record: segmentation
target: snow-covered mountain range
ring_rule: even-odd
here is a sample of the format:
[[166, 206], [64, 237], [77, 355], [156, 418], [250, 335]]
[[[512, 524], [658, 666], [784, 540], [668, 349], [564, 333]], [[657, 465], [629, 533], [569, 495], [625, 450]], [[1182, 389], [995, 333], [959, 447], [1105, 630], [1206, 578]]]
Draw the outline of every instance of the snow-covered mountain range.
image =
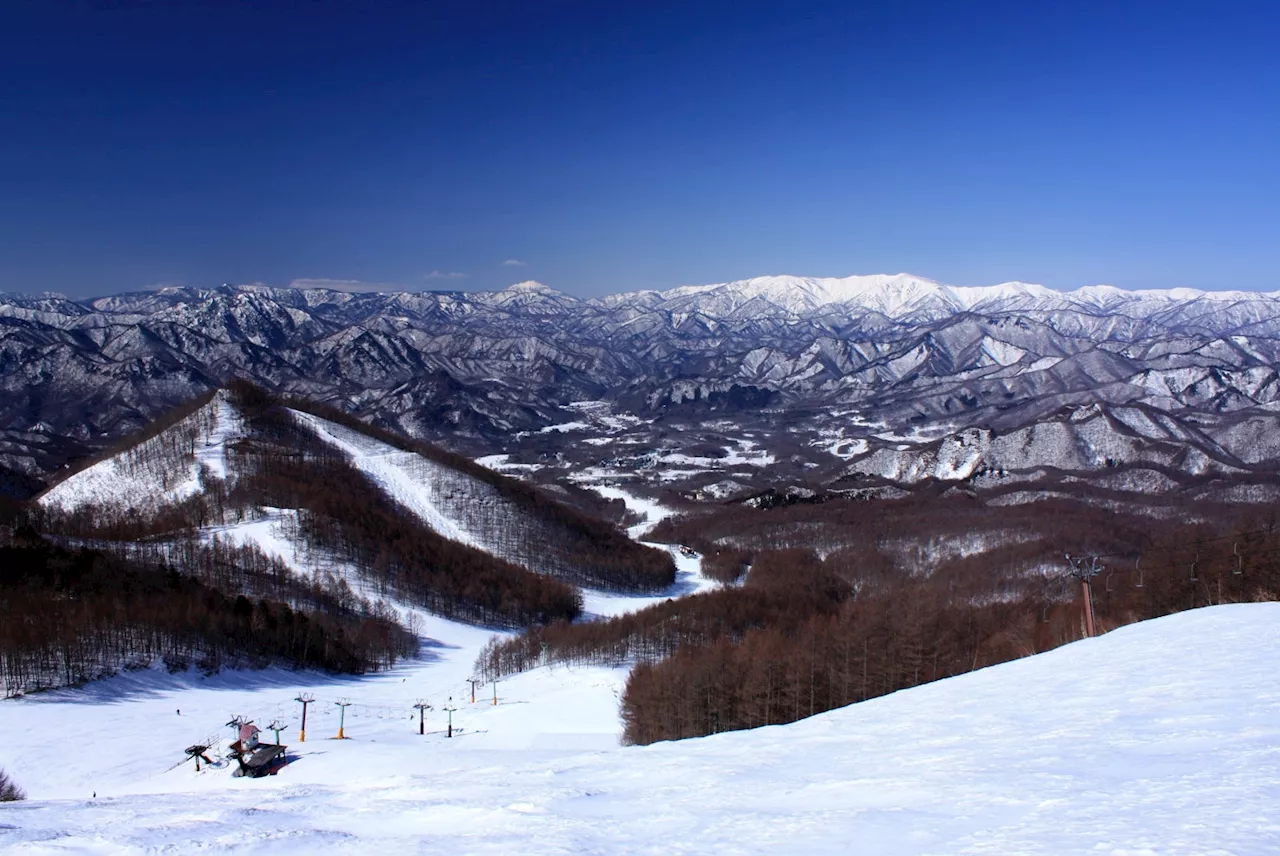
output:
[[[578, 464], [709, 459], [689, 447], [711, 443], [761, 451], [752, 464], [717, 452], [713, 465], [684, 467], [693, 476], [746, 478], [763, 463], [784, 464], [833, 482], [850, 479], [969, 481], [1054, 470], [1115, 478], [1138, 465], [1166, 480], [1193, 477], [1247, 478], [1272, 471], [1280, 445], [1280, 294], [1251, 291], [1129, 291], [1102, 285], [1065, 292], [1025, 283], [958, 288], [903, 274], [830, 278], [774, 277], [580, 300], [531, 281], [496, 292], [353, 293], [254, 286], [171, 288], [79, 301], [53, 296], [0, 297], [0, 465], [40, 478], [70, 459], [140, 427], [160, 411], [235, 377], [328, 402], [391, 429], [444, 442], [475, 455], [502, 453], [531, 465], [568, 454]], [[1137, 479], [1149, 491], [1155, 476]]]

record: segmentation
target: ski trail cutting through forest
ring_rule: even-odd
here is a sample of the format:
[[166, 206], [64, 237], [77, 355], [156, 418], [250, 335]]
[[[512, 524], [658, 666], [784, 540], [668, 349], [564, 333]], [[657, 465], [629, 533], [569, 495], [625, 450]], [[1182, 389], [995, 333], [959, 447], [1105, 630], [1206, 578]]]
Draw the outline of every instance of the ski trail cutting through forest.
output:
[[243, 423], [225, 391], [218, 391], [208, 403], [161, 433], [70, 476], [47, 491], [37, 502], [47, 508], [73, 509], [89, 503], [147, 510], [182, 501], [201, 492], [204, 472], [223, 480], [227, 477], [226, 444], [243, 435]]
[[289, 410], [294, 417], [305, 424], [322, 440], [347, 455], [353, 465], [367, 475], [395, 501], [411, 511], [441, 536], [483, 550], [489, 549], [478, 537], [448, 515], [438, 503], [430, 480], [435, 465], [415, 453], [403, 451], [352, 430], [304, 412]]
[[635, 612], [670, 599], [718, 589], [722, 584], [702, 574], [702, 556], [687, 555], [677, 547], [667, 544], [643, 541], [643, 537], [660, 522], [673, 514], [673, 510], [655, 500], [637, 496], [620, 488], [583, 482], [582, 486], [593, 490], [606, 499], [621, 500], [629, 510], [642, 516], [641, 521], [627, 528], [627, 534], [634, 540], [652, 548], [669, 552], [676, 566], [676, 579], [670, 588], [655, 595], [621, 595], [613, 592], [583, 587], [584, 611], [589, 618], [609, 618]]
[[639, 541], [659, 523], [674, 513], [671, 509], [654, 500], [638, 496], [613, 486], [584, 483], [583, 487], [588, 487], [607, 499], [621, 500], [631, 512], [641, 515], [642, 521], [627, 528], [627, 532], [633, 540]]

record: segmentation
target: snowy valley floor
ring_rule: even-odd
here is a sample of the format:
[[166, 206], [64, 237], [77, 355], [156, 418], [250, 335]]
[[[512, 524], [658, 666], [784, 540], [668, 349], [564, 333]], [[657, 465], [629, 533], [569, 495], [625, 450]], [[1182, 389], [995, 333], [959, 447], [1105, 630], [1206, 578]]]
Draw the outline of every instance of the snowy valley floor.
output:
[[[500, 684], [498, 706], [455, 697], [460, 736], [446, 740], [440, 710], [428, 713], [430, 734], [421, 738], [406, 706], [417, 696], [436, 698], [465, 679], [472, 638], [458, 638], [423, 661], [375, 677], [343, 680], [276, 671], [201, 678], [146, 672], [0, 704], [0, 764], [31, 792], [31, 801], [0, 806], [0, 850], [18, 853], [99, 853], [221, 851], [256, 853], [804, 853], [955, 853], [1266, 854], [1280, 849], [1280, 603], [1207, 608], [1138, 625], [1049, 653], [928, 685], [788, 725], [641, 748], [616, 746], [621, 670], [543, 668]], [[284, 737], [298, 757], [277, 776], [258, 780], [233, 779], [227, 770], [166, 769], [193, 743], [237, 713], [257, 718], [290, 717]], [[333, 704], [313, 704], [306, 744], [297, 744], [296, 691], [308, 688], [323, 700], [350, 697], [346, 741], [333, 740], [337, 716]], [[460, 627], [428, 627], [442, 636]]]

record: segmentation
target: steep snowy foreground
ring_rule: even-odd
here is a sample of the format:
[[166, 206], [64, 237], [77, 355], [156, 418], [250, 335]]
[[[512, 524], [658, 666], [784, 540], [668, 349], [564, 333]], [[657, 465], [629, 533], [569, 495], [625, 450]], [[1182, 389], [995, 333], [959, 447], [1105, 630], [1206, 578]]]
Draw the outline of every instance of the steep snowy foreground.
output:
[[[1280, 853], [1280, 604], [1250, 604], [1203, 609], [1117, 630], [1104, 637], [782, 726], [643, 748], [616, 747], [618, 670], [540, 669], [499, 684], [500, 705], [459, 704], [460, 737], [444, 739], [441, 711], [429, 712], [429, 735], [421, 738], [407, 708], [415, 697], [455, 693], [483, 632], [437, 621], [426, 631], [442, 640], [427, 661], [372, 678], [343, 680], [277, 672], [198, 677], [140, 673], [68, 691], [0, 703], [0, 763], [30, 790], [32, 801], [0, 806], [0, 850], [36, 853], [109, 853], [209, 849], [259, 853], [385, 852], [462, 853]], [[258, 718], [287, 717], [294, 762], [268, 780], [232, 779], [227, 770], [171, 769], [183, 747], [220, 728], [235, 713]], [[307, 743], [297, 744], [295, 691], [308, 688], [323, 700], [350, 697], [346, 741], [331, 740], [338, 719], [332, 704], [313, 705]]]

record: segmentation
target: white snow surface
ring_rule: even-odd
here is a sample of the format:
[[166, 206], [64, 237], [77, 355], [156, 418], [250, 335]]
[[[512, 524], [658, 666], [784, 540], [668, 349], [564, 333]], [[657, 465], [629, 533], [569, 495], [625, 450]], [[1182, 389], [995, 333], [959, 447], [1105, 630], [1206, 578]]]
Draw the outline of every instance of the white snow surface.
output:
[[641, 522], [629, 527], [627, 531], [631, 538], [638, 540], [664, 519], [672, 515], [672, 510], [662, 505], [658, 501], [634, 494], [615, 486], [590, 484], [583, 484], [607, 499], [621, 499], [629, 510], [641, 516]]
[[[482, 688], [474, 706], [456, 681], [481, 630], [443, 623], [430, 629], [443, 639], [431, 660], [370, 678], [332, 678], [279, 671], [202, 677], [149, 671], [0, 704], [0, 763], [31, 791], [26, 803], [0, 804], [0, 850], [18, 853], [143, 853], [233, 850], [240, 853], [611, 854], [1013, 854], [1262, 854], [1280, 852], [1280, 701], [1280, 603], [1210, 607], [1129, 627], [1051, 652], [905, 691], [787, 725], [639, 748], [616, 746], [618, 671], [545, 667], [501, 683], [496, 707]], [[232, 713], [287, 720], [285, 739], [296, 759], [275, 776], [259, 780], [233, 779], [227, 769], [170, 768], [186, 745], [222, 728]], [[297, 689], [315, 691], [306, 743], [297, 744]], [[447, 740], [438, 701], [452, 691], [460, 734]], [[422, 738], [408, 706], [423, 695], [436, 704]], [[346, 696], [354, 702], [347, 715], [348, 740], [332, 740], [338, 715], [331, 701]]]
[[47, 507], [73, 510], [87, 503], [108, 504], [147, 510], [186, 499], [202, 489], [202, 471], [221, 479], [227, 478], [226, 445], [243, 435], [242, 420], [224, 391], [219, 391], [209, 403], [159, 435], [123, 452], [96, 463], [60, 482], [40, 497], [39, 502]]

